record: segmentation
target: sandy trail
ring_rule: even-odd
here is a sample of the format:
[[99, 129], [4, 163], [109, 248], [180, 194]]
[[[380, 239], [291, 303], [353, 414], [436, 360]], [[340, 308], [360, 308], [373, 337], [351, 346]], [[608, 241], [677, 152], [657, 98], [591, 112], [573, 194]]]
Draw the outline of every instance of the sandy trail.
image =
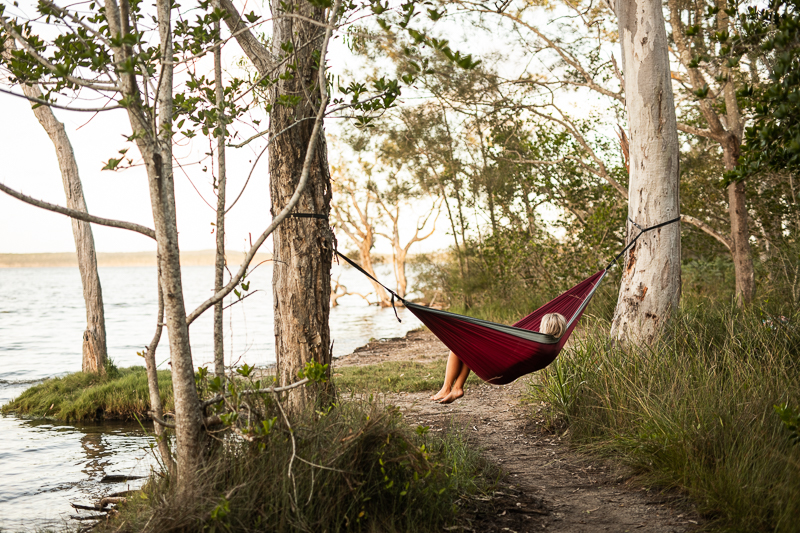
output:
[[[701, 520], [676, 495], [644, 490], [624, 468], [585, 457], [570, 450], [561, 436], [544, 431], [536, 414], [536, 407], [520, 403], [527, 383], [525, 378], [507, 386], [475, 385], [466, 390], [464, 397], [450, 405], [442, 405], [428, 400], [432, 392], [388, 394], [385, 402], [399, 406], [410, 424], [428, 426], [435, 432], [457, 428], [506, 474], [493, 496], [463, 503], [463, 522], [455, 530], [492, 531], [625, 532], [660, 533], [693, 531]], [[374, 342], [336, 361], [336, 366], [365, 365], [395, 360], [427, 362], [446, 357], [448, 350], [428, 331], [415, 331], [402, 338]]]

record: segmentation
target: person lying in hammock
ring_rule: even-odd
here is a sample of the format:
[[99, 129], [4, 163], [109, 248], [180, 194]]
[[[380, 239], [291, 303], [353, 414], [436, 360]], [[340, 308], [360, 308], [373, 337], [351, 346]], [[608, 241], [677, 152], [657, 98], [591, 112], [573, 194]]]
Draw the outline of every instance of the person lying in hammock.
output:
[[[451, 351], [448, 358], [446, 369], [444, 384], [440, 391], [429, 399], [444, 404], [448, 404], [463, 396], [464, 392], [463, 387], [470, 372], [470, 368], [460, 360], [456, 354]], [[551, 335], [557, 339], [563, 336], [566, 331], [567, 326], [565, 317], [557, 313], [543, 315], [540, 325], [540, 332], [546, 334]]]

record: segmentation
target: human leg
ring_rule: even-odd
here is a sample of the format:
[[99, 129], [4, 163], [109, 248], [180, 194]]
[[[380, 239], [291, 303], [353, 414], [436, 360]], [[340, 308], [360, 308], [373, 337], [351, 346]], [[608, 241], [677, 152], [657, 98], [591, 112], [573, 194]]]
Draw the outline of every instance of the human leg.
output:
[[452, 384], [460, 375], [462, 371], [462, 367], [465, 367], [459, 358], [451, 351], [448, 358], [445, 375], [444, 383], [439, 392], [429, 398], [430, 400], [437, 401], [447, 396], [451, 391]]
[[463, 388], [470, 372], [470, 368], [462, 362], [460, 371], [453, 383], [450, 391], [446, 396], [441, 399], [440, 403], [445, 404], [450, 403], [463, 396], [464, 393]]

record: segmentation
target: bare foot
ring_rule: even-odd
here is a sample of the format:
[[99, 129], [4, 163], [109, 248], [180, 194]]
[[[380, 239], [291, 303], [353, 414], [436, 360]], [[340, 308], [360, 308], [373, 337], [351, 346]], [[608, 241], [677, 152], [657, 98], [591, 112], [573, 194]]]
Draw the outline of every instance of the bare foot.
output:
[[464, 393], [463, 389], [453, 389], [449, 394], [442, 399], [439, 403], [443, 404], [447, 404], [451, 403], [457, 399], [462, 397]]
[[444, 398], [449, 394], [450, 394], [450, 390], [443, 387], [441, 390], [434, 395], [430, 397], [431, 402], [432, 401], [438, 401], [443, 399]]

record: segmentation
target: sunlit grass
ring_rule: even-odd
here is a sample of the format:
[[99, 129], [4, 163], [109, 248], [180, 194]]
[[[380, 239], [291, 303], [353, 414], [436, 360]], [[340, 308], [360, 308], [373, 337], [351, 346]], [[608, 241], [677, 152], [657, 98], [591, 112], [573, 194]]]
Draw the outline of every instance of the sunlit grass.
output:
[[[2, 406], [2, 414], [13, 413], [20, 416], [47, 417], [65, 421], [74, 421], [103, 418], [108, 419], [122, 419], [147, 418], [146, 413], [149, 409], [149, 396], [146, 373], [144, 367], [133, 367], [129, 368], [115, 369], [104, 376], [80, 372], [57, 378], [52, 378], [31, 387], [14, 400]], [[171, 373], [167, 371], [159, 371], [159, 388], [165, 410], [172, 410], [172, 394]]]
[[[441, 387], [444, 380], [446, 361], [442, 360], [429, 363], [407, 362], [388, 362], [363, 366], [337, 367], [333, 377], [334, 383], [339, 391], [370, 392], [413, 392], [433, 390], [437, 390]], [[466, 385], [481, 383], [480, 379], [471, 373]]]
[[753, 309], [743, 312], [703, 305], [683, 310], [668, 328], [663, 340], [652, 347], [640, 349], [609, 346], [607, 328], [597, 323], [593, 334], [579, 340], [552, 365], [540, 374], [541, 380], [529, 391], [534, 399], [547, 401], [552, 408], [551, 424], [569, 427], [574, 443], [584, 450], [630, 464], [652, 483], [685, 491], [720, 531], [796, 531], [800, 512], [800, 445], [793, 443], [791, 430], [781, 421], [774, 406], [787, 404], [796, 409], [800, 406], [800, 328], [782, 325]]

